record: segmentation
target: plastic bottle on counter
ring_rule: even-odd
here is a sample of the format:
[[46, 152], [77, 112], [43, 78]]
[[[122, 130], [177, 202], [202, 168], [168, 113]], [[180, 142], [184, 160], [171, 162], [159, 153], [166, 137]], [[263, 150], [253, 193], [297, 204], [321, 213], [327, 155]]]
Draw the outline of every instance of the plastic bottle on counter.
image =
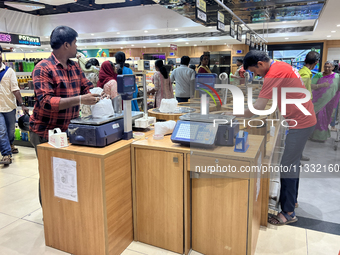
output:
[[20, 140], [21, 138], [20, 129], [19, 128], [15, 128], [15, 140]]

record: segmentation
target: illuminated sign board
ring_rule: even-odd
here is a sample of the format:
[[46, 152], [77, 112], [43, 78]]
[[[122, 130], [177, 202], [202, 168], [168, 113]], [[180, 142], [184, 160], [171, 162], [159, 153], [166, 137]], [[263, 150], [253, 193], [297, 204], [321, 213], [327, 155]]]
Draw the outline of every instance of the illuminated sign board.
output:
[[0, 33], [0, 42], [3, 43], [7, 43], [23, 45], [40, 46], [41, 46], [40, 38], [39, 37], [23, 35], [12, 34], [4, 33]]

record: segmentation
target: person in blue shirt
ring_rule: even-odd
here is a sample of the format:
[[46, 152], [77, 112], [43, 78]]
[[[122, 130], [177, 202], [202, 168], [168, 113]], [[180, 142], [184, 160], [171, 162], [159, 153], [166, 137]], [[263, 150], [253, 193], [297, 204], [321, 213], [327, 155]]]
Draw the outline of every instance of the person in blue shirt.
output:
[[[115, 54], [116, 62], [119, 66], [119, 68], [117, 71], [118, 75], [123, 74], [123, 75], [128, 74], [133, 74], [133, 71], [129, 68], [125, 66], [124, 66], [126, 59], [125, 53], [123, 52], [118, 52]], [[131, 104], [132, 111], [139, 111], [137, 100], [133, 100], [132, 99]], [[136, 91], [137, 92], [133, 93], [133, 98], [137, 98], [138, 93], [138, 89], [136, 83], [135, 85]]]

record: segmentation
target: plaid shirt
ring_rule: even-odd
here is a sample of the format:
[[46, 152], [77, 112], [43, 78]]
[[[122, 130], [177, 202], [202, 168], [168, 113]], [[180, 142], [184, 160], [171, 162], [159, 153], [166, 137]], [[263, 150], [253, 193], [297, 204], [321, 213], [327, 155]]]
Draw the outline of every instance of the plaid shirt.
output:
[[36, 102], [35, 103], [33, 113], [30, 118], [30, 130], [42, 137], [48, 140], [48, 131], [58, 127], [63, 131], [67, 131], [71, 119], [77, 118], [79, 115], [79, 106], [72, 107], [64, 110], [59, 110], [59, 105], [61, 98], [66, 98], [73, 97], [89, 93], [89, 89], [93, 87], [92, 83], [85, 78], [84, 74], [78, 64], [73, 61], [69, 60], [67, 69], [64, 69], [62, 65], [52, 53], [49, 58], [38, 63], [33, 72], [33, 78], [35, 97]]

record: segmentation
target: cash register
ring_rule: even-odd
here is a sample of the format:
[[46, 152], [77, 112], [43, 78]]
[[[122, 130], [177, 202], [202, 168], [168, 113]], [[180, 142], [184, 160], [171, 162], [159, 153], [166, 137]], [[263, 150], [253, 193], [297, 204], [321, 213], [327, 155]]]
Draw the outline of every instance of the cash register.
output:
[[94, 118], [91, 116], [83, 118], [79, 118], [71, 120], [68, 131], [70, 143], [78, 145], [83, 145], [97, 147], [103, 147], [122, 139], [132, 139], [132, 125], [135, 120], [144, 116], [142, 112], [131, 111], [131, 103], [132, 95], [135, 91], [135, 75], [118, 75], [117, 80], [118, 94], [122, 94], [124, 109], [123, 113], [101, 118]]
[[214, 114], [209, 114], [209, 100], [207, 95], [210, 95], [216, 83], [217, 74], [196, 74], [196, 83], [195, 88], [201, 90], [201, 113], [190, 113], [181, 116], [174, 129], [171, 138], [172, 142], [188, 146], [210, 148], [217, 146], [234, 146], [236, 136], [239, 130], [239, 123], [235, 120], [235, 116], [231, 116]]

